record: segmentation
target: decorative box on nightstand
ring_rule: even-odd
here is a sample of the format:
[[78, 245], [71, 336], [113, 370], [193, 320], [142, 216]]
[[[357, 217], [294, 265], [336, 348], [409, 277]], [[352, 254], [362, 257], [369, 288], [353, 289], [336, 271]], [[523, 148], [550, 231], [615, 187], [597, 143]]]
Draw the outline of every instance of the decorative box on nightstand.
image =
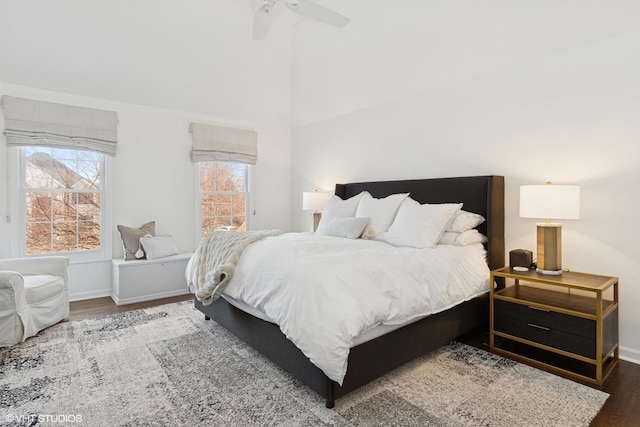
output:
[[490, 347], [491, 351], [570, 378], [601, 385], [618, 361], [618, 278], [573, 272], [564, 272], [560, 275], [542, 275], [533, 270], [516, 271], [507, 266], [491, 272], [491, 284], [498, 278], [504, 280], [505, 287], [490, 290]]

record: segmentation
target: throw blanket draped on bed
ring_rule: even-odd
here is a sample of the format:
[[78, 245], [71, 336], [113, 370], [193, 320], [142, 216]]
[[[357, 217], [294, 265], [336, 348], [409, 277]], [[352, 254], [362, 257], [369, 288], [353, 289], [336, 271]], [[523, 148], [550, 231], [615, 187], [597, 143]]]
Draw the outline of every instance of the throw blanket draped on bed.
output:
[[262, 230], [258, 231], [237, 232], [229, 231], [215, 231], [209, 234], [204, 238], [193, 256], [190, 281], [193, 285], [196, 298], [205, 305], [209, 305], [220, 296], [233, 274], [240, 256], [246, 247], [254, 242], [269, 236], [281, 234], [280, 230]]

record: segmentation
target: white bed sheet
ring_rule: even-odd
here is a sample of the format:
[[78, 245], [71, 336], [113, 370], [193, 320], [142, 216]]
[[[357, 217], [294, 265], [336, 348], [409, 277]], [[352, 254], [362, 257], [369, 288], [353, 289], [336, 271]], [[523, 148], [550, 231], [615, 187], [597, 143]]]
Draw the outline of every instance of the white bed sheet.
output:
[[[380, 324], [366, 331], [354, 338], [352, 348], [356, 346], [391, 332], [404, 326], [415, 322], [429, 316], [427, 315], [423, 316], [419, 316], [404, 323], [388, 325], [386, 324]], [[249, 305], [241, 301], [235, 299], [223, 293], [222, 298], [235, 307], [257, 318], [270, 323], [277, 324], [273, 320], [269, 319], [267, 315], [256, 308]]]
[[428, 315], [442, 311], [488, 291], [489, 270], [481, 247], [440, 245], [432, 249], [399, 248], [377, 241], [320, 236], [313, 233], [287, 233], [258, 241], [247, 247], [240, 258], [235, 272], [224, 292], [227, 296], [254, 307], [279, 326], [283, 333], [317, 366], [331, 379], [341, 384], [347, 369], [347, 360], [350, 348], [354, 346], [357, 338], [381, 325], [402, 325]]

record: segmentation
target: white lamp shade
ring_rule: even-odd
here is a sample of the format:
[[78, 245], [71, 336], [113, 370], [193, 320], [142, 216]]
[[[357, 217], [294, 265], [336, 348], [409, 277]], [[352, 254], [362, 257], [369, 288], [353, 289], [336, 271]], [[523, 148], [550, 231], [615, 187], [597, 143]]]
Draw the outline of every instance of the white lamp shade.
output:
[[327, 192], [320, 192], [317, 191], [313, 192], [303, 192], [303, 210], [308, 211], [322, 211], [326, 205], [331, 196], [331, 194]]
[[580, 187], [573, 185], [548, 185], [525, 185], [520, 187], [520, 217], [526, 218], [551, 219], [580, 219]]

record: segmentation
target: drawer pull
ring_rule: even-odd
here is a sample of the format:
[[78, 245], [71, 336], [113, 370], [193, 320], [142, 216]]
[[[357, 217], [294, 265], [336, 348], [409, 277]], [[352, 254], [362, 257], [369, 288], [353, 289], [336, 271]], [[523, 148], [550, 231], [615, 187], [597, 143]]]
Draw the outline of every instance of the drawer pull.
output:
[[548, 331], [551, 329], [543, 326], [542, 326], [530, 323], [528, 323], [528, 326], [544, 330]]
[[545, 309], [532, 306], [527, 306], [528, 308], [544, 312], [550, 312], [550, 310]]

